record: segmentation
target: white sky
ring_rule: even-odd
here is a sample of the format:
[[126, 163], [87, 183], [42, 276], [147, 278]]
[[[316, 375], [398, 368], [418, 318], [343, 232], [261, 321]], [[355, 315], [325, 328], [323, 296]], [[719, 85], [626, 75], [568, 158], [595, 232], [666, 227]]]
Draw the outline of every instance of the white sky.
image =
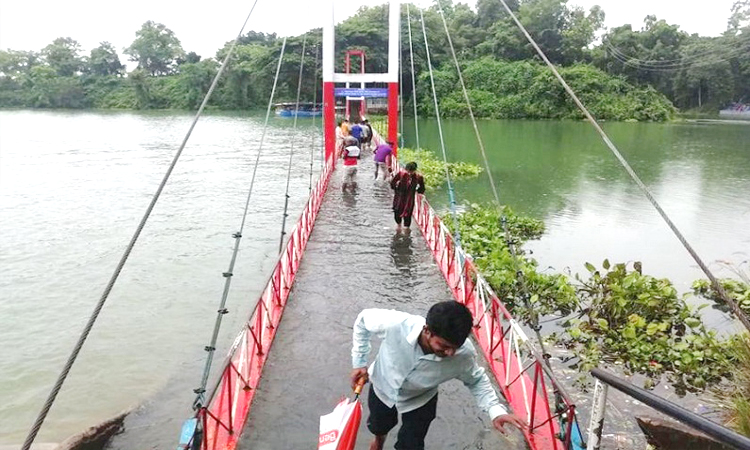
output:
[[[39, 51], [58, 37], [71, 37], [80, 43], [86, 55], [102, 41], [108, 41], [114, 45], [124, 63], [123, 49], [131, 44], [142, 24], [148, 20], [163, 24], [174, 32], [187, 52], [194, 51], [203, 57], [212, 57], [223, 44], [235, 38], [254, 1], [216, 0], [208, 2], [193, 2], [170, 0], [134, 0], [116, 3], [91, 0], [0, 0], [0, 49], [27, 50]], [[708, 3], [701, 0], [569, 0], [570, 5], [576, 4], [588, 8], [595, 4], [601, 5], [606, 14], [606, 27], [613, 27], [628, 23], [639, 29], [645, 16], [651, 14], [678, 25], [687, 32], [710, 36], [717, 35], [724, 31], [733, 0], [714, 0]], [[280, 35], [297, 35], [315, 27], [320, 27], [330, 10], [328, 0], [260, 0], [244, 31], [275, 32]], [[384, 0], [334, 0], [336, 7], [335, 20], [339, 22], [354, 14], [359, 6], [383, 4]], [[414, 0], [415, 5], [424, 6], [430, 5], [431, 0]], [[474, 8], [476, 0], [467, 0]]]

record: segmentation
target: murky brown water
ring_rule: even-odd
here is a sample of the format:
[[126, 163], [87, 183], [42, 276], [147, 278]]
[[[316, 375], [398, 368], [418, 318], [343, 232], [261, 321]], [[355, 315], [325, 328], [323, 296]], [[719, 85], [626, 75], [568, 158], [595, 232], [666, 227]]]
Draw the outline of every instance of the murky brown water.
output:
[[[367, 156], [362, 158], [358, 175], [359, 186], [355, 193], [341, 191], [340, 172], [334, 174], [299, 271], [259, 386], [239, 448], [263, 450], [315, 448], [318, 436], [319, 417], [331, 411], [341, 398], [350, 394], [349, 381], [352, 326], [357, 314], [364, 308], [381, 307], [422, 314], [435, 302], [453, 299], [418, 229], [410, 233], [396, 233], [390, 210], [391, 192], [386, 183], [372, 180], [373, 164]], [[525, 444], [519, 431], [506, 438], [492, 429], [487, 415], [476, 407], [473, 397], [459, 381], [441, 386], [437, 417], [427, 438], [427, 447], [445, 449], [523, 448]], [[170, 428], [178, 424], [171, 407], [184, 405], [184, 398], [173, 398], [171, 389], [158, 395], [126, 421], [126, 432], [113, 440], [110, 449], [165, 448], [175, 445], [176, 436], [148, 423], [167, 421]], [[362, 420], [357, 449], [366, 449], [371, 437]]]

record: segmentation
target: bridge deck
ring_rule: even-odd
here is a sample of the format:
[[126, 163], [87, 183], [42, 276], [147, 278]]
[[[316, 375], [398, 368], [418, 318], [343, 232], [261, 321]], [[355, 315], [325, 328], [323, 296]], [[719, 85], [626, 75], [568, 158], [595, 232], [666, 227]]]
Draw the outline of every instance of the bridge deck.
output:
[[[350, 356], [352, 324], [360, 310], [373, 307], [392, 308], [423, 315], [433, 302], [453, 299], [419, 231], [414, 225], [411, 234], [396, 233], [390, 208], [391, 192], [385, 182], [373, 180], [373, 164], [368, 154], [360, 162], [357, 192], [341, 192], [341, 169], [334, 173], [299, 271], [257, 392], [239, 447], [243, 449], [293, 449], [314, 448], [317, 440], [319, 415], [328, 413], [344, 395], [349, 395], [348, 376], [351, 369]], [[427, 448], [446, 449], [526, 448], [521, 433], [514, 430], [507, 439], [492, 429], [486, 414], [477, 408], [469, 392], [457, 380], [441, 386], [437, 417], [427, 438]], [[371, 436], [365, 427], [367, 412], [366, 403], [357, 449], [367, 449]], [[385, 446], [390, 449], [395, 441], [393, 432]]]

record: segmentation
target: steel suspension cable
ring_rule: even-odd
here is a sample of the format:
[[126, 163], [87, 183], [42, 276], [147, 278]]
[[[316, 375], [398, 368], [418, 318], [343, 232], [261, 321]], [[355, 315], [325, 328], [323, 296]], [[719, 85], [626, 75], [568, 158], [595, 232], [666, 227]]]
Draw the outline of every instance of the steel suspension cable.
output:
[[[315, 125], [315, 111], [317, 103], [317, 73], [319, 52], [319, 48], [316, 44], [315, 49], [315, 60], [313, 82], [314, 91], [312, 124], [314, 131], [311, 143], [310, 160], [309, 189], [310, 194], [312, 190], [313, 173], [314, 157], [314, 151], [315, 149], [317, 129]], [[322, 117], [321, 120], [322, 123]]]
[[[438, 128], [438, 132], [441, 146], [445, 172], [448, 187], [451, 215], [454, 222], [458, 225], [458, 220], [457, 216], [455, 194], [449, 171], [441, 120], [439, 107], [435, 85], [427, 37], [423, 13], [420, 8], [420, 15], [425, 47], [434, 103]], [[461, 247], [461, 236], [459, 228], [460, 227], [456, 226], [455, 235], [455, 245]]]
[[403, 147], [405, 142], [404, 133], [403, 134], [404, 126], [403, 96], [403, 70], [401, 45], [402, 43], [401, 33], [399, 29], [399, 41], [398, 45], [399, 51], [399, 114], [399, 123], [398, 130], [400, 130], [400, 138], [398, 143], [398, 147]]
[[[539, 323], [539, 315], [532, 307], [525, 275], [519, 265], [519, 258], [507, 222], [507, 218], [501, 203], [497, 187], [488, 160], [485, 148], [470, 101], [450, 33], [442, 6], [437, 2], [451, 52], [463, 93], [475, 134], [491, 186], [496, 206], [501, 217], [500, 222], [504, 232], [506, 245], [511, 253], [514, 269], [522, 300], [530, 315], [531, 327], [534, 331], [541, 350], [544, 362], [551, 369], [548, 359], [549, 355], [546, 351], [541, 334], [541, 327]], [[460, 224], [456, 223], [457, 229]]]
[[556, 78], [587, 119], [599, 134], [609, 149], [638, 186], [694, 260], [711, 282], [714, 289], [732, 310], [736, 316], [749, 332], [750, 330], [750, 320], [734, 300], [729, 297], [717, 279], [702, 260], [656, 200], [650, 191], [638, 176], [588, 110], [583, 104], [542, 50], [504, 0], [500, 0], [506, 10], [513, 20], [542, 59], [551, 70]]
[[412, 88], [412, 98], [414, 110], [414, 119], [417, 151], [421, 150], [418, 125], [417, 102], [417, 96], [415, 76], [414, 62], [413, 39], [411, 27], [410, 10], [409, 2], [406, 4], [407, 10], [407, 22], [409, 37], [410, 57]]
[[304, 34], [302, 49], [299, 72], [293, 128], [288, 165], [288, 170], [286, 184], [284, 209], [282, 217], [282, 223], [280, 235], [279, 253], [281, 253], [283, 249], [284, 238], [286, 233], [285, 230], [286, 221], [288, 216], [289, 191], [294, 150], [294, 146], [295, 142], [294, 135], [296, 132], [302, 81], [307, 34]]
[[228, 313], [226, 306], [238, 252], [245, 225], [260, 159], [262, 153], [264, 140], [269, 121], [270, 114], [286, 45], [286, 39], [284, 37], [267, 110], [263, 129], [261, 136], [257, 155], [255, 160], [250, 184], [246, 198], [239, 231], [232, 235], [235, 241], [228, 269], [223, 274], [225, 281], [221, 299], [210, 343], [205, 349], [207, 354], [200, 386], [192, 391], [197, 395], [192, 405], [195, 410], [200, 409], [205, 403], [205, 392], [216, 348], [216, 344], [222, 321], [224, 315]]
[[47, 415], [81, 350], [109, 295], [133, 249], [171, 174], [178, 161], [187, 142], [211, 95], [216, 86], [221, 75], [225, 69], [233, 50], [257, 3], [256, 0], [247, 16], [237, 37], [231, 46], [223, 62], [201, 104], [180, 146], [150, 202], [135, 231], [121, 257], [113, 273], [73, 349], [26, 438], [20, 450], [29, 450], [37, 435]]

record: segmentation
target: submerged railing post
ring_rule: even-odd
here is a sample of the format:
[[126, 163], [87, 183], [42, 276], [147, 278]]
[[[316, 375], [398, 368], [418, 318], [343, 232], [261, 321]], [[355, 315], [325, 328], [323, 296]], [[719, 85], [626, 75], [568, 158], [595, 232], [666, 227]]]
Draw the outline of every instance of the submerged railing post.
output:
[[644, 389], [637, 387], [625, 380], [620, 378], [613, 374], [595, 367], [591, 372], [594, 377], [611, 387], [620, 391], [627, 395], [664, 414], [707, 435], [717, 441], [741, 450], [750, 450], [750, 438], [749, 438], [701, 416], [655, 394]]
[[605, 414], [608, 389], [608, 385], [596, 379], [593, 396], [591, 416], [588, 432], [588, 437], [587, 450], [599, 450], [601, 445], [601, 438]]

